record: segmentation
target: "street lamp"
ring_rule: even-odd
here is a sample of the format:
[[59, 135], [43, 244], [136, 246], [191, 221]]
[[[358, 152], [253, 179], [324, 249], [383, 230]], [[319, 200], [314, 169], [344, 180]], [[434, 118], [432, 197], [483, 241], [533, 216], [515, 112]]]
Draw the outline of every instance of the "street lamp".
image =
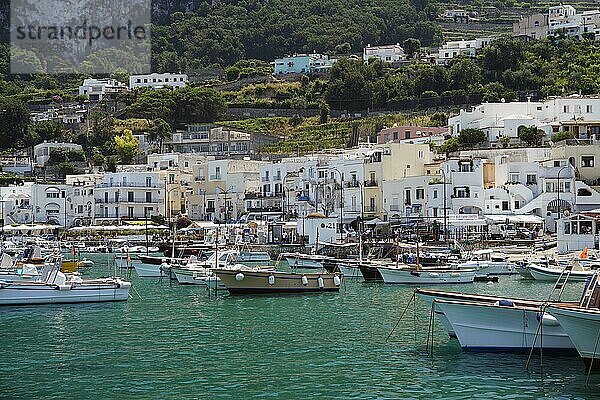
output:
[[224, 215], [225, 219], [225, 223], [227, 226], [228, 216], [227, 196], [233, 190], [233, 186], [226, 190], [222, 188], [217, 186], [216, 189], [219, 189], [220, 193], [223, 193], [224, 195], [225, 211]]

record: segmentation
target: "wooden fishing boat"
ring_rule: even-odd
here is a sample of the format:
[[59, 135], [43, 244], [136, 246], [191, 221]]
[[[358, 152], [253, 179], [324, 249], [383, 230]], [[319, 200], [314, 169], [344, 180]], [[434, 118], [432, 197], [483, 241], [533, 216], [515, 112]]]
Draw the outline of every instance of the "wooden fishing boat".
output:
[[340, 289], [343, 279], [343, 275], [339, 273], [292, 273], [276, 271], [248, 270], [238, 270], [218, 269], [214, 272], [231, 294], [297, 293], [336, 292]]

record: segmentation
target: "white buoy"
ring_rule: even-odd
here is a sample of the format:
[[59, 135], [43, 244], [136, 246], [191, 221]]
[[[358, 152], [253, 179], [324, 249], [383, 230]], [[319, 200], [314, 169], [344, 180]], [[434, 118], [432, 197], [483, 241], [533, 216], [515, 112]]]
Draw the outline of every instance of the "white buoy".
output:
[[268, 283], [271, 285], [274, 285], [275, 281], [275, 277], [273, 275], [269, 275], [268, 279]]
[[324, 287], [324, 281], [322, 277], [320, 275], [318, 278], [318, 284], [320, 289], [323, 289]]
[[429, 275], [431, 277], [439, 277], [439, 274], [434, 272], [430, 272]]
[[304, 274], [301, 279], [303, 285], [306, 286], [308, 285], [308, 279]]
[[335, 285], [340, 287], [341, 281], [340, 277], [336, 275], [333, 280]]
[[235, 275], [235, 279], [238, 281], [242, 281], [244, 278], [245, 277], [243, 273], [240, 272]]
[[543, 314], [542, 321], [542, 325], [547, 326], [558, 326], [560, 325], [557, 319], [553, 316], [549, 314]]

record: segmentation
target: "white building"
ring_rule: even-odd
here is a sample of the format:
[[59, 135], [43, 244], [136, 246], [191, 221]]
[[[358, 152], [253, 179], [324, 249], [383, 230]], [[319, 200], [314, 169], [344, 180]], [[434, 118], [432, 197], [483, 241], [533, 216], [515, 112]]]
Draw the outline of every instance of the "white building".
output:
[[81, 145], [72, 143], [59, 143], [45, 142], [34, 146], [33, 149], [34, 160], [33, 161], [35, 166], [40, 167], [44, 167], [50, 158], [51, 154], [53, 150], [60, 150], [64, 149], [72, 151], [82, 151], [83, 149]]
[[32, 194], [32, 182], [25, 182], [21, 185], [12, 185], [0, 187], [0, 204], [2, 219], [4, 221], [4, 225], [13, 224], [19, 224], [30, 223], [33, 218], [33, 211], [31, 198]]
[[186, 86], [188, 82], [188, 78], [187, 74], [161, 73], [151, 73], [153, 74], [137, 75], [131, 75], [129, 79], [129, 88], [131, 89], [149, 87], [153, 89], [153, 90], [165, 88], [182, 88]]
[[480, 129], [485, 132], [490, 143], [495, 143], [503, 136], [517, 139], [519, 127], [535, 126], [545, 132], [548, 138], [554, 133], [562, 131], [569, 131], [574, 133], [576, 138], [585, 139], [600, 139], [600, 96], [575, 96], [551, 98], [540, 102], [533, 102], [485, 103], [474, 107], [469, 110], [461, 110], [459, 115], [449, 118], [448, 123], [452, 135], [457, 136], [462, 129], [471, 128]]
[[94, 196], [95, 200], [95, 222], [104, 221], [118, 222], [124, 219], [132, 220], [161, 215], [165, 216], [165, 183], [161, 180], [158, 172], [119, 172], [104, 174], [102, 180], [96, 183]]
[[123, 93], [128, 91], [128, 87], [124, 84], [114, 79], [101, 79], [87, 78], [79, 88], [79, 95], [86, 95], [90, 101], [101, 101], [109, 97], [111, 97], [119, 93]]
[[368, 46], [363, 49], [363, 60], [367, 63], [371, 58], [375, 58], [383, 62], [393, 63], [407, 59], [406, 58], [404, 50], [399, 43], [394, 44], [377, 46], [366, 45]]
[[462, 55], [470, 57], [475, 57], [482, 49], [490, 44], [493, 38], [488, 37], [483, 37], [471, 40], [449, 41], [443, 44], [439, 49], [436, 62], [440, 65], [445, 65], [456, 56]]

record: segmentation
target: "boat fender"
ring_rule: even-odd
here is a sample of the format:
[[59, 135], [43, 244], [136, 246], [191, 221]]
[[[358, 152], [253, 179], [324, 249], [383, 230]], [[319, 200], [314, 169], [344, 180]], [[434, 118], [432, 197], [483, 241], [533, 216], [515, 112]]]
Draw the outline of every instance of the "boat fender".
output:
[[274, 285], [275, 281], [275, 279], [274, 275], [269, 275], [268, 280], [269, 285]]
[[339, 286], [341, 285], [341, 281], [340, 277], [336, 275], [333, 280], [335, 285], [335, 286]]
[[302, 284], [305, 286], [309, 285], [308, 284], [308, 279], [304, 274], [301, 279]]
[[419, 277], [420, 275], [420, 273], [415, 271], [411, 271], [410, 274], [414, 276]]
[[242, 281], [244, 278], [245, 277], [243, 273], [240, 272], [235, 275], [235, 279], [238, 281]]
[[536, 318], [539, 323], [541, 319], [541, 321], [542, 325], [555, 327], [556, 326], [560, 326], [559, 322], [558, 321], [555, 317], [551, 315], [546, 313], [542, 314], [543, 313], [537, 313]]
[[71, 285], [69, 284], [58, 284], [57, 287], [59, 291], [66, 291], [71, 289]]
[[323, 289], [324, 287], [324, 281], [322, 277], [320, 275], [318, 278], [318, 284], [320, 289]]
[[118, 280], [118, 282], [117, 286], [120, 288], [127, 289], [131, 288], [132, 284], [131, 282]]
[[501, 306], [514, 307], [514, 303], [512, 301], [503, 299], [497, 302], [499, 306]]
[[429, 275], [431, 277], [439, 277], [439, 274], [434, 272], [430, 272]]
[[460, 273], [456, 272], [452, 272], [451, 275], [452, 277], [456, 277], [460, 276]]
[[198, 273], [197, 271], [193, 271], [192, 277], [194, 278], [192, 279], [198, 279], [199, 275], [198, 277]]

